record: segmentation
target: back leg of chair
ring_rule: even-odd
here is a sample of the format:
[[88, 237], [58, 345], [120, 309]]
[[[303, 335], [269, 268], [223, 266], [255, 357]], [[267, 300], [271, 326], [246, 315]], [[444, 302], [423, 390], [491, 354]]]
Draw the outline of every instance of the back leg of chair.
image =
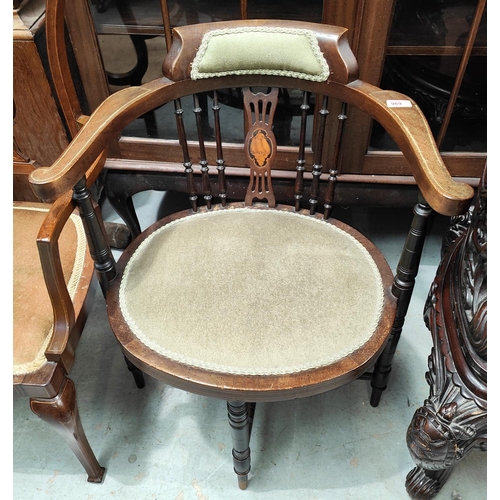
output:
[[131, 372], [134, 378], [137, 388], [141, 389], [145, 387], [145, 381], [143, 372], [138, 368], [129, 360], [125, 357], [124, 356], [127, 366], [128, 370]]
[[414, 215], [397, 268], [392, 289], [392, 293], [398, 300], [396, 315], [388, 343], [376, 362], [371, 381], [372, 392], [370, 402], [371, 406], [376, 407], [380, 401], [382, 392], [386, 389], [390, 374], [394, 355], [400, 338], [413, 291], [427, 231], [428, 221], [433, 211], [421, 195], [418, 202], [414, 208]]
[[238, 477], [238, 487], [243, 490], [247, 488], [248, 484], [248, 476], [251, 467], [250, 450], [249, 444], [255, 404], [238, 401], [227, 401], [228, 416], [231, 432], [233, 447], [232, 451], [234, 470]]
[[76, 393], [74, 384], [68, 377], [64, 376], [62, 382], [61, 387], [56, 396], [50, 399], [30, 399], [30, 406], [32, 411], [39, 417], [54, 427], [57, 432], [62, 436], [73, 451], [87, 472], [89, 482], [98, 483], [102, 482], [105, 469], [99, 464], [89, 444], [83, 429], [80, 418], [76, 400]]
[[136, 176], [132, 174], [125, 175], [121, 172], [109, 170], [106, 175], [104, 191], [109, 202], [118, 215], [122, 218], [129, 230], [130, 234], [132, 240], [141, 234], [141, 226], [134, 206], [133, 193], [128, 192], [131, 190], [135, 192], [135, 186], [130, 186], [131, 183], [136, 180]]

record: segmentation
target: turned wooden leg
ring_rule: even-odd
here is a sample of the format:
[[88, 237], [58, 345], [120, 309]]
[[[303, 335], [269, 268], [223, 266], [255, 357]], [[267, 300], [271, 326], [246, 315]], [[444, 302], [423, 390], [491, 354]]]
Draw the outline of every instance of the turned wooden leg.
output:
[[393, 358], [399, 341], [412, 295], [419, 266], [428, 225], [428, 221], [433, 211], [420, 195], [419, 201], [414, 208], [414, 216], [397, 269], [392, 288], [392, 293], [398, 300], [396, 315], [388, 343], [376, 363], [372, 376], [371, 384], [372, 390], [370, 404], [374, 407], [378, 406], [383, 392], [387, 386], [391, 370]]
[[89, 482], [98, 483], [102, 482], [105, 469], [100, 466], [88, 442], [80, 420], [76, 399], [75, 385], [69, 378], [65, 377], [59, 392], [54, 398], [45, 400], [32, 398], [30, 401], [31, 410], [39, 417], [54, 427], [57, 432], [62, 436], [80, 461], [87, 473]]
[[228, 415], [233, 445], [233, 460], [234, 470], [238, 477], [238, 487], [243, 490], [247, 488], [248, 484], [248, 476], [251, 467], [250, 462], [250, 450], [249, 445], [251, 429], [251, 420], [249, 416], [249, 410], [253, 413], [255, 406], [245, 402], [237, 401], [227, 401]]

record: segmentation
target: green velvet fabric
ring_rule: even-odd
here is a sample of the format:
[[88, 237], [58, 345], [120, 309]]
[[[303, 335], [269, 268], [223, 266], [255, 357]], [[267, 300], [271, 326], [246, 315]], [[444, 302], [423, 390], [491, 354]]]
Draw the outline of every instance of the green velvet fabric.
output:
[[[46, 363], [45, 351], [53, 333], [53, 310], [44, 279], [36, 242], [38, 233], [49, 209], [30, 206], [15, 206], [13, 213], [13, 369], [14, 376], [35, 372]], [[73, 214], [63, 230], [59, 239], [59, 254], [70, 297], [74, 297], [83, 273], [86, 248], [85, 232], [80, 217]]]
[[125, 269], [119, 293], [120, 307], [129, 326], [144, 343], [156, 351], [179, 362], [216, 371], [238, 374], [276, 374], [291, 373], [329, 364], [347, 355], [367, 342], [379, 321], [383, 304], [383, 292], [380, 274], [371, 256], [357, 240], [337, 227], [315, 218], [278, 210], [228, 209], [189, 216], [160, 228], [141, 244]]
[[303, 29], [259, 27], [244, 27], [232, 29], [215, 30], [205, 35], [192, 65], [191, 74], [192, 79], [208, 78], [218, 76], [258, 73], [262, 74], [284, 76], [316, 81], [326, 81], [329, 75], [329, 68], [312, 31]]

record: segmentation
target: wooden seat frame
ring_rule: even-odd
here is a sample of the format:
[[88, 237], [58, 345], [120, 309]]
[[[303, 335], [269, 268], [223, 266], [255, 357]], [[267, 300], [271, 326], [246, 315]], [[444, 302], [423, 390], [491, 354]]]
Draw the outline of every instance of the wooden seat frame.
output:
[[[241, 488], [246, 488], [250, 466], [249, 441], [255, 402], [303, 397], [329, 390], [359, 378], [370, 378], [372, 388], [371, 405], [377, 406], [388, 382], [392, 361], [401, 332], [417, 273], [428, 220], [434, 210], [445, 215], [460, 214], [466, 210], [474, 193], [471, 186], [453, 181], [445, 167], [423, 114], [411, 99], [394, 91], [385, 91], [359, 80], [357, 64], [347, 41], [347, 29], [292, 21], [258, 20], [203, 24], [178, 28], [173, 31], [173, 42], [163, 67], [164, 77], [137, 87], [127, 88], [111, 96], [101, 104], [61, 156], [50, 168], [39, 168], [30, 175], [33, 190], [43, 199], [58, 197], [71, 188], [85, 223], [102, 290], [106, 297], [114, 331], [140, 382], [139, 370], [182, 389], [228, 400], [228, 412], [233, 438], [234, 466]], [[227, 209], [229, 205], [221, 137], [217, 129], [214, 156], [205, 155], [204, 141], [200, 139], [200, 175], [194, 172], [190, 151], [192, 147], [185, 138], [180, 97], [235, 87], [256, 87], [298, 89], [345, 103], [344, 110], [354, 105], [369, 114], [389, 132], [407, 159], [422, 194], [414, 209], [414, 216], [389, 295], [393, 296], [396, 310], [388, 308], [383, 318], [387, 335], [383, 343], [365, 354], [361, 362], [351, 359], [311, 374], [300, 373], [290, 377], [257, 376], [253, 377], [224, 376], [173, 363], [141, 345], [122, 321], [116, 319], [117, 309], [116, 294], [110, 292], [121, 273], [126, 257], [116, 266], [90, 197], [87, 171], [121, 130], [134, 119], [169, 101], [176, 102], [176, 117], [192, 213], [202, 210]], [[204, 36], [213, 30], [243, 27], [254, 28], [306, 29], [312, 31], [329, 66], [329, 75], [325, 83], [263, 72], [257, 74], [231, 74], [198, 79], [191, 78], [192, 64]], [[321, 147], [315, 146], [312, 171], [305, 173], [302, 142], [297, 163], [297, 174], [293, 188], [296, 205], [285, 210], [302, 210], [304, 185], [310, 187], [310, 215], [317, 216], [322, 206], [325, 220], [329, 219], [334, 202], [337, 168], [324, 173], [321, 164]], [[275, 189], [254, 189], [251, 181], [244, 205], [264, 197], [274, 209], [283, 209], [279, 202], [285, 180], [290, 178], [289, 172], [274, 171], [270, 166], [265, 175], [269, 181], [273, 177]], [[253, 181], [256, 162], [250, 153], [248, 175]], [[220, 207], [211, 206], [213, 190], [221, 201]], [[166, 163], [165, 172], [180, 166]], [[218, 110], [215, 92], [214, 112], [217, 122]], [[207, 207], [198, 207], [199, 194]], [[319, 191], [323, 180], [326, 187], [324, 194]], [[337, 131], [341, 133], [342, 114]], [[272, 165], [272, 150], [267, 159]], [[174, 217], [189, 217], [189, 212]], [[142, 241], [146, 234], [141, 234], [137, 242]], [[217, 166], [212, 172], [209, 163]], [[326, 115], [324, 106], [319, 114]], [[271, 141], [271, 150], [277, 146]], [[373, 372], [367, 372], [374, 365]]]

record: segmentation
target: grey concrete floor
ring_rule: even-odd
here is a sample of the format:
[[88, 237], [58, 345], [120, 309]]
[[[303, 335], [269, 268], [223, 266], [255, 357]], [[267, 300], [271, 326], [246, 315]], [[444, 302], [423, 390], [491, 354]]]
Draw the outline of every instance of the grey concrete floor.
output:
[[[394, 500], [408, 498], [404, 486], [406, 474], [414, 467], [405, 442], [405, 433], [414, 412], [429, 394], [424, 375], [432, 341], [422, 319], [423, 306], [439, 260], [440, 239], [447, 220], [438, 218], [426, 246], [412, 304], [396, 355], [391, 382], [378, 408], [369, 406], [369, 386], [367, 381], [357, 381], [337, 390], [313, 397], [286, 402], [257, 405], [251, 443], [252, 469], [248, 490], [240, 492], [232, 466], [230, 437], [224, 401], [193, 395], [146, 377], [146, 387], [140, 391], [135, 385], [107, 321], [104, 301], [98, 289], [77, 353], [71, 376], [76, 385], [82, 422], [98, 460], [107, 469], [103, 484], [89, 484], [77, 459], [56, 432], [31, 413], [26, 398], [15, 398], [13, 406], [13, 496], [16, 500], [49, 499], [218, 500], [250, 499], [329, 500]], [[355, 215], [362, 219], [363, 232], [378, 244], [394, 270], [405, 234], [401, 230], [411, 218], [411, 210], [401, 209], [391, 214], [385, 210], [359, 209], [340, 209], [339, 217], [348, 220]], [[436, 499], [482, 500], [487, 498], [487, 454], [478, 451], [470, 454], [455, 470]], [[162, 194], [146, 191], [135, 198], [142, 225], [155, 221], [165, 206]], [[108, 220], [120, 220], [106, 205], [103, 212]]]

